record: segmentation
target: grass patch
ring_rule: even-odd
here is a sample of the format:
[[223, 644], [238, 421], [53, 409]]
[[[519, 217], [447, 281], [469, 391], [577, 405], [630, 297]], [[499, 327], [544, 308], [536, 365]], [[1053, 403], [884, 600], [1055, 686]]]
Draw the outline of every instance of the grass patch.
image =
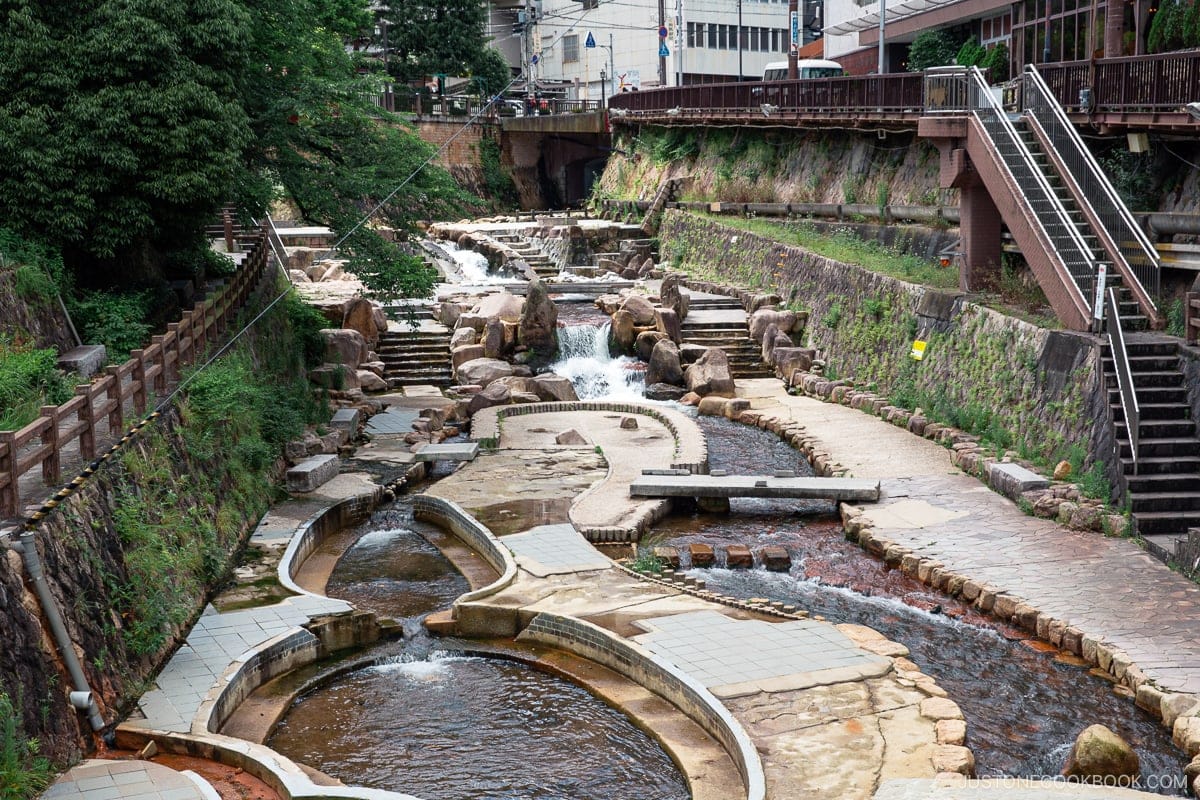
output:
[[721, 215], [699, 214], [705, 218], [721, 224], [751, 232], [785, 244], [794, 245], [826, 257], [845, 263], [854, 264], [878, 273], [927, 287], [941, 289], [957, 288], [958, 284], [958, 270], [941, 266], [936, 262], [899, 252], [873, 241], [862, 240], [851, 228], [840, 228], [829, 234], [807, 221], [782, 221]]
[[41, 405], [57, 405], [69, 399], [73, 393], [71, 382], [57, 366], [57, 356], [53, 348], [41, 349], [15, 343], [8, 337], [0, 336], [0, 430], [17, 430], [37, 418]]
[[55, 772], [49, 760], [39, 755], [40, 745], [37, 739], [26, 737], [14, 706], [7, 694], [0, 693], [0, 800], [31, 800], [50, 784]]

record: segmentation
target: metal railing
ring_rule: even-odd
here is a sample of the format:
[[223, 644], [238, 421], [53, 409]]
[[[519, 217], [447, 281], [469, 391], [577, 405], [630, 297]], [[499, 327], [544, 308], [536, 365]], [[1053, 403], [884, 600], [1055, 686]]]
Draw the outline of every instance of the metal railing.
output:
[[1095, 290], [1097, 258], [1084, 240], [1060, 199], [1049, 184], [1046, 177], [977, 67], [947, 67], [927, 70], [925, 74], [925, 96], [937, 103], [937, 110], [951, 112], [968, 111], [976, 117], [991, 140], [995, 152], [1009, 172], [1017, 188], [1031, 211], [1030, 222], [1041, 230], [1081, 296], [1077, 300], [1084, 307], [1090, 307]]
[[[1039, 65], [1039, 71], [1059, 103], [1072, 113], [1126, 114], [1131, 113], [1161, 113], [1178, 112], [1189, 103], [1200, 100], [1200, 49], [1182, 52], [1103, 59], [1093, 62], [1086, 61]], [[1090, 90], [1089, 104], [1081, 103], [1081, 91], [1084, 87]]]
[[[1141, 304], [1148, 304], [1152, 313], [1156, 308], [1154, 299], [1160, 292], [1161, 264], [1156, 250], [1094, 158], [1036, 68], [1029, 64], [1023, 74], [1023, 102], [1026, 110], [1041, 127], [1070, 175], [1062, 177], [1074, 180], [1079, 190], [1078, 197], [1092, 209], [1094, 217], [1105, 229], [1119, 253], [1118, 269]], [[1131, 283], [1141, 288], [1140, 292]]]
[[621, 113], [649, 113], [660, 112], [683, 116], [711, 116], [726, 112], [750, 113], [762, 117], [780, 113], [821, 112], [829, 114], [879, 112], [920, 112], [923, 106], [921, 73], [892, 73], [883, 75], [777, 81], [704, 84], [622, 93], [609, 98], [609, 109], [619, 109]]
[[1122, 408], [1130, 444], [1130, 449], [1134, 475], [1138, 470], [1140, 412], [1120, 319], [1116, 287], [1109, 287], [1106, 292], [1106, 326], [1114, 368], [1117, 378]]

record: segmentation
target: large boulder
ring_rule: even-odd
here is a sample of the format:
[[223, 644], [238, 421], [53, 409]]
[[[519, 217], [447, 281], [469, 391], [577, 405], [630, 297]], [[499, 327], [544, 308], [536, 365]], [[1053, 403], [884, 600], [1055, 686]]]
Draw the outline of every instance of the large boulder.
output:
[[761, 309], [754, 312], [749, 319], [749, 329], [751, 338], [760, 343], [768, 326], [774, 324], [778, 330], [784, 333], [791, 333], [797, 324], [797, 314], [792, 311], [781, 311], [774, 309]]
[[439, 305], [438, 310], [437, 317], [440, 322], [448, 327], [453, 327], [457, 325], [459, 319], [465, 310], [461, 304], [452, 302], [444, 302]]
[[645, 296], [638, 294], [628, 294], [621, 305], [621, 309], [630, 314], [635, 325], [642, 326], [650, 326], [655, 324], [655, 318], [654, 307]]
[[799, 371], [806, 372], [811, 369], [816, 353], [815, 349], [809, 348], [785, 347], [775, 346], [771, 353], [770, 363], [774, 365], [780, 377], [790, 384], [795, 372]]
[[1062, 774], [1069, 777], [1105, 778], [1121, 776], [1138, 776], [1140, 772], [1139, 758], [1130, 746], [1119, 736], [1103, 725], [1092, 725], [1080, 733], [1073, 745]]
[[652, 331], [647, 330], [638, 334], [635, 343], [635, 349], [637, 357], [641, 360], [648, 362], [655, 345], [660, 341], [667, 338], [667, 335], [656, 330]]
[[356, 370], [360, 364], [368, 360], [369, 348], [365, 339], [362, 334], [355, 330], [341, 329], [324, 329], [320, 332], [325, 341], [325, 362], [331, 364], [341, 364]]
[[450, 340], [450, 346], [452, 350], [459, 347], [478, 344], [478, 334], [473, 328], [467, 327], [461, 327], [454, 330]]
[[481, 334], [489, 318], [472, 312], [473, 313], [464, 313], [460, 315], [457, 324], [457, 329], [468, 328], [474, 330], [477, 334]]
[[735, 387], [726, 354], [720, 348], [712, 347], [704, 355], [684, 371], [685, 384], [689, 391], [700, 396], [715, 395], [725, 397], [735, 397]]
[[486, 358], [498, 359], [503, 355], [506, 349], [505, 344], [505, 333], [504, 324], [501, 319], [493, 317], [488, 319], [481, 338], [481, 342]]
[[520, 393], [532, 393], [533, 391], [531, 378], [513, 375], [498, 378], [489, 385], [502, 385], [508, 388], [513, 395]]
[[602, 312], [611, 317], [621, 307], [622, 298], [619, 294], [610, 293], [599, 295], [594, 302], [594, 303]]
[[309, 380], [321, 388], [338, 391], [350, 390], [359, 388], [358, 374], [357, 370], [347, 365], [334, 363], [326, 363], [308, 373]]
[[665, 309], [671, 309], [681, 322], [686, 318], [689, 298], [681, 292], [680, 287], [681, 280], [678, 274], [672, 273], [663, 278], [659, 293], [660, 305]]
[[534, 280], [528, 286], [524, 308], [521, 315], [518, 328], [518, 342], [540, 353], [547, 355], [552, 354], [557, 348], [557, 306], [550, 298], [544, 284], [539, 280]]
[[358, 370], [356, 374], [359, 386], [364, 391], [378, 392], [387, 390], [388, 387], [385, 381], [378, 375], [371, 371], [365, 370]]
[[495, 383], [486, 387], [480, 392], [472, 396], [467, 406], [468, 415], [472, 415], [483, 409], [500, 405], [508, 405], [511, 401], [511, 393], [507, 386]]
[[524, 302], [522, 298], [503, 290], [484, 296], [473, 310], [472, 314], [487, 318], [498, 318], [515, 323], [520, 319]]
[[465, 345], [454, 348], [451, 353], [451, 363], [452, 369], [457, 370], [459, 366], [469, 361], [485, 358], [483, 345], [473, 344], [471, 345]]
[[674, 342], [668, 339], [664, 339], [655, 345], [646, 373], [646, 383], [649, 385], [661, 383], [674, 384], [683, 384], [683, 374], [678, 347]]
[[770, 356], [776, 344], [776, 337], [780, 331], [773, 322], [768, 325], [761, 338], [761, 359], [765, 362], [770, 363]]
[[357, 330], [364, 338], [369, 346], [373, 346], [378, 342], [380, 331], [376, 318], [374, 305], [368, 299], [357, 297], [349, 300], [346, 304], [341, 325], [343, 329]]
[[698, 360], [706, 353], [709, 348], [707, 346], [690, 343], [685, 343], [680, 345], [681, 362], [685, 365], [693, 364]]
[[621, 352], [628, 353], [632, 351], [638, 334], [635, 325], [635, 320], [632, 314], [622, 308], [612, 316], [611, 334]]
[[680, 401], [687, 392], [683, 387], [662, 383], [648, 385], [644, 391], [644, 397], [649, 400], [666, 401]]
[[578, 400], [577, 394], [570, 380], [554, 373], [545, 373], [530, 379], [532, 390], [542, 401], [573, 401]]
[[478, 358], [463, 363], [458, 366], [456, 373], [459, 383], [466, 384], [474, 384], [486, 387], [499, 378], [513, 375], [513, 367], [507, 363], [496, 359]]
[[681, 327], [679, 318], [675, 312], [670, 309], [660, 308], [655, 310], [655, 326], [658, 331], [665, 334], [674, 342], [678, 344], [681, 340]]

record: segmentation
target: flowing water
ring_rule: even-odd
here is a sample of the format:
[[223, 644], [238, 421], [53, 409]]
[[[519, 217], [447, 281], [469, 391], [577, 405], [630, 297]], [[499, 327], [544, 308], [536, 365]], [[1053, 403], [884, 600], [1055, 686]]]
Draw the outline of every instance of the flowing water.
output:
[[[910, 648], [912, 660], [939, 683], [961, 707], [968, 723], [968, 744], [975, 752], [978, 774], [985, 776], [1055, 775], [1061, 770], [1072, 742], [1082, 729], [1093, 723], [1105, 724], [1130, 742], [1140, 756], [1144, 786], [1181, 778], [1186, 759], [1172, 745], [1168, 732], [1129, 701], [1114, 694], [1110, 683], [1092, 675], [1073, 658], [1052, 652], [1014, 628], [1006, 627], [890, 568], [845, 540], [831, 503], [803, 503], [745, 499], [732, 501], [732, 515], [676, 515], [655, 526], [655, 544], [678, 545], [705, 541], [720, 554], [725, 544], [748, 544], [753, 551], [764, 545], [783, 545], [793, 557], [790, 574], [718, 567], [690, 571], [716, 591], [744, 598], [764, 597], [797, 605], [832, 621], [867, 625]], [[798, 474], [812, 474], [803, 457], [772, 434], [713, 417], [697, 418], [709, 439], [710, 465], [737, 474], [769, 474], [776, 469], [796, 469]]]
[[612, 355], [610, 349], [611, 324], [603, 313], [582, 304], [560, 304], [560, 322], [566, 322], [557, 330], [559, 351], [558, 360], [548, 366], [549, 370], [570, 380], [580, 400], [601, 398], [623, 400], [643, 398], [645, 379], [644, 364], [634, 357]]
[[490, 265], [488, 259], [484, 254], [468, 249], [460, 249], [454, 241], [437, 241], [438, 246], [442, 248], [452, 260], [462, 274], [464, 284], [472, 286], [482, 286], [513, 282], [516, 278], [512, 274], [494, 273], [490, 270]]
[[399, 504], [379, 512], [360, 528], [362, 534], [339, 562], [328, 583], [327, 593], [404, 622], [405, 639], [376, 647], [374, 662], [333, 678], [297, 699], [266, 744], [287, 756], [351, 784], [408, 793], [430, 800], [522, 798], [687, 798], [686, 785], [665, 752], [621, 714], [572, 683], [512, 661], [463, 653], [466, 642], [430, 638], [419, 621], [427, 613], [448, 607], [454, 598], [470, 589], [466, 581], [421, 534], [424, 524], [412, 520], [410, 509]]

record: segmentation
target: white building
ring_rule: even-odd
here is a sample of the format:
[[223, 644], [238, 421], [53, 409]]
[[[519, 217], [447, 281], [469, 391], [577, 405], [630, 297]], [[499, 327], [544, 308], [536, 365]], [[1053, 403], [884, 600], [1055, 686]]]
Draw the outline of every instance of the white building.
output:
[[[515, 67], [537, 58], [530, 71], [539, 82], [569, 84], [574, 98], [597, 100], [624, 87], [648, 88], [696, 83], [760, 79], [766, 63], [787, 59], [789, 14], [787, 0], [493, 0], [490, 14], [493, 43]], [[537, 23], [522, 28], [519, 14]], [[669, 54], [660, 57], [661, 45]], [[595, 47], [587, 47], [589, 35]]]

